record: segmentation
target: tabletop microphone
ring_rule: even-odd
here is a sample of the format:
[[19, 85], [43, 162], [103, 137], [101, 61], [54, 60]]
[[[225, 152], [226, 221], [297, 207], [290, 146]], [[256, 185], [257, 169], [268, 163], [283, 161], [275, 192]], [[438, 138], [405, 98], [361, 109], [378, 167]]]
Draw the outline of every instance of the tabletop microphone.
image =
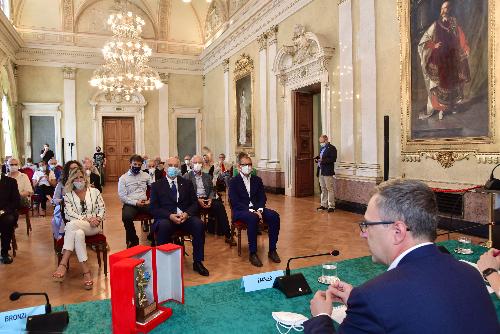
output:
[[51, 304], [50, 304], [48, 295], [44, 292], [16, 292], [11, 293], [9, 297], [10, 301], [17, 301], [21, 296], [30, 295], [38, 295], [45, 296], [46, 301], [45, 310], [45, 314], [36, 315], [28, 316], [26, 324], [26, 330], [29, 332], [55, 332], [57, 333], [62, 332], [69, 322], [69, 316], [67, 311], [56, 312], [52, 312]]
[[292, 260], [297, 259], [314, 257], [331, 255], [332, 256], [337, 256], [341, 253], [337, 250], [332, 250], [331, 252], [319, 254], [302, 256], [297, 257], [293, 257], [288, 260], [286, 268], [286, 276], [290, 276], [290, 269], [289, 265], [291, 261]]
[[292, 275], [290, 273], [290, 264], [291, 260], [305, 258], [309, 258], [314, 257], [331, 255], [332, 256], [337, 256], [341, 253], [337, 250], [332, 250], [331, 252], [318, 254], [295, 257], [290, 258], [287, 263], [286, 271], [284, 276], [277, 277], [274, 282], [273, 287], [278, 289], [284, 293], [287, 298], [295, 297], [303, 295], [312, 293], [311, 289], [302, 273], [296, 273]]

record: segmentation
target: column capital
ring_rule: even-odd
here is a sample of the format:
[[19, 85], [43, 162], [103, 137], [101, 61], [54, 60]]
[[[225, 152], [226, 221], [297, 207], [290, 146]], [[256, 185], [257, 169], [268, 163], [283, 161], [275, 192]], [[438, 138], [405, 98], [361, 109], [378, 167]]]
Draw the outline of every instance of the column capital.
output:
[[266, 32], [268, 45], [276, 44], [277, 43], [277, 39], [278, 25], [274, 25]]
[[169, 73], [159, 73], [159, 75], [160, 79], [163, 84], [168, 84], [169, 78]]
[[229, 59], [224, 59], [222, 62], [222, 64], [224, 72], [228, 72], [229, 70]]
[[339, 6], [345, 2], [349, 2], [352, 0], [338, 0], [338, 4]]
[[267, 34], [265, 33], [263, 33], [257, 37], [257, 41], [259, 45], [259, 51], [265, 50], [267, 47]]
[[64, 66], [62, 70], [63, 72], [63, 78], [69, 80], [75, 80], [76, 68], [68, 67]]

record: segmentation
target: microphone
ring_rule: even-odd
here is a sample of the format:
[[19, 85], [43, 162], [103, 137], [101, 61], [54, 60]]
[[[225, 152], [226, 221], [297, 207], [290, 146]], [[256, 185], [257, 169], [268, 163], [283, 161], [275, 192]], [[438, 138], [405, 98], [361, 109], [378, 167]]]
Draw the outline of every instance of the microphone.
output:
[[295, 257], [290, 258], [287, 263], [286, 271], [284, 276], [277, 277], [274, 282], [273, 287], [278, 289], [284, 293], [287, 298], [295, 297], [303, 295], [312, 293], [311, 289], [302, 273], [290, 274], [290, 265], [291, 260], [296, 259], [324, 256], [330, 255], [333, 256], [337, 256], [341, 253], [337, 250], [332, 250], [331, 252], [319, 254], [310, 255]]
[[290, 270], [289, 265], [291, 261], [292, 260], [297, 259], [314, 257], [331, 255], [333, 256], [337, 256], [341, 253], [337, 250], [332, 250], [331, 252], [327, 253], [318, 254], [312, 255], [303, 256], [295, 257], [290, 258], [287, 263], [286, 272], [286, 276], [290, 276]]
[[26, 330], [29, 332], [62, 332], [69, 322], [69, 316], [67, 311], [56, 312], [52, 313], [51, 305], [47, 293], [43, 292], [16, 292], [11, 293], [9, 297], [10, 301], [17, 301], [21, 296], [28, 295], [40, 295], [45, 296], [46, 301], [45, 310], [46, 314], [36, 315], [28, 317], [26, 323]]

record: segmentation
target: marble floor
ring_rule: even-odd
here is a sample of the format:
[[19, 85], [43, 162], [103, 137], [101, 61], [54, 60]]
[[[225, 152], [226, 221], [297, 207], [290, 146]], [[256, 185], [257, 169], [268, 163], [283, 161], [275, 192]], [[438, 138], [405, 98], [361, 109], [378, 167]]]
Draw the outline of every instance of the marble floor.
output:
[[[333, 213], [319, 212], [315, 210], [319, 203], [318, 197], [296, 198], [270, 194], [268, 198], [268, 206], [278, 211], [281, 217], [281, 227], [278, 245], [278, 250], [283, 262], [278, 265], [267, 260], [268, 241], [266, 233], [259, 237], [258, 244], [260, 257], [264, 265], [261, 269], [249, 264], [246, 234], [242, 236], [243, 245], [242, 256], [238, 256], [236, 247], [231, 248], [224, 242], [224, 238], [207, 235], [205, 247], [205, 265], [210, 271], [210, 277], [202, 277], [192, 270], [191, 243], [186, 243], [189, 256], [184, 258], [184, 271], [185, 285], [190, 286], [240, 278], [240, 276], [286, 268], [286, 259], [296, 256], [327, 252], [336, 248], [341, 252], [337, 258], [322, 257], [292, 261], [292, 268], [314, 265], [327, 261], [335, 261], [369, 255], [369, 251], [365, 241], [359, 235], [359, 226], [355, 223], [361, 220], [363, 216], [339, 210]], [[0, 311], [42, 304], [44, 300], [37, 297], [26, 296], [15, 302], [9, 301], [8, 295], [14, 291], [33, 292], [46, 291], [49, 295], [52, 305], [58, 305], [110, 298], [110, 289], [109, 280], [98, 267], [95, 253], [89, 250], [89, 262], [94, 278], [94, 288], [90, 291], [84, 290], [79, 264], [73, 255], [70, 261], [70, 269], [63, 284], [52, 282], [51, 275], [56, 268], [57, 258], [54, 252], [50, 221], [50, 210], [47, 217], [32, 217], [32, 233], [27, 237], [24, 218], [20, 218], [16, 235], [19, 249], [13, 263], [9, 265], [0, 265], [0, 281], [2, 285], [0, 292]], [[125, 248], [125, 234], [121, 218], [121, 206], [117, 194], [117, 185], [110, 183], [105, 186], [103, 195], [107, 208], [107, 213], [104, 231], [112, 254]], [[142, 244], [148, 245], [146, 234], [141, 232], [140, 223], [136, 221], [136, 228]], [[444, 236], [437, 240], [445, 240]]]

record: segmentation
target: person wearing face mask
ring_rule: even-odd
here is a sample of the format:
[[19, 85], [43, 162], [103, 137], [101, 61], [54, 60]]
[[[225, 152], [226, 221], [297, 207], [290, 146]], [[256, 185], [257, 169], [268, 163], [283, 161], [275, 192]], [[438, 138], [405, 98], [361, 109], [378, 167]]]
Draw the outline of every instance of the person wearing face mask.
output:
[[96, 168], [93, 163], [92, 159], [88, 157], [85, 157], [83, 161], [83, 167], [87, 177], [89, 178], [91, 186], [99, 190], [100, 193], [102, 193], [102, 189], [99, 175], [96, 173]]
[[19, 208], [20, 200], [20, 196], [16, 182], [13, 178], [4, 175], [0, 173], [0, 228], [1, 254], [0, 262], [4, 264], [9, 264], [13, 262], [12, 258], [9, 254], [10, 247], [15, 227], [17, 223], [18, 217], [17, 209]]
[[53, 280], [57, 282], [62, 282], [66, 276], [68, 262], [72, 253], [75, 252], [82, 269], [82, 275], [84, 280], [83, 285], [86, 290], [91, 290], [93, 286], [92, 274], [87, 263], [88, 258], [86, 249], [85, 236], [90, 236], [95, 235], [101, 232], [105, 214], [105, 205], [102, 196], [98, 190], [90, 186], [89, 181], [82, 168], [78, 167], [74, 169], [71, 169], [65, 186], [64, 204], [64, 211], [66, 222], [63, 250], [63, 255], [57, 269], [52, 275]]
[[258, 226], [260, 219], [269, 226], [269, 247], [268, 256], [271, 261], [279, 264], [281, 261], [276, 249], [279, 234], [280, 224], [280, 217], [277, 212], [266, 207], [267, 200], [262, 180], [260, 177], [252, 175], [252, 159], [248, 156], [244, 155], [238, 163], [239, 174], [231, 179], [228, 193], [230, 202], [233, 212], [233, 219], [242, 221], [247, 224], [247, 232], [249, 247], [249, 260], [253, 266], [260, 267], [263, 265], [257, 254], [257, 240]]
[[191, 164], [191, 157], [190, 155], [186, 155], [184, 158], [184, 160], [183, 165], [182, 163], [180, 168], [181, 174], [181, 176], [185, 175], [186, 173], [190, 171], [192, 167]]
[[164, 166], [164, 162], [162, 162], [161, 160], [156, 163], [154, 174], [155, 181], [159, 180], [165, 177], [166, 177], [166, 172]]
[[46, 204], [48, 197], [52, 196], [54, 192], [54, 187], [56, 186], [57, 180], [53, 171], [49, 170], [46, 163], [42, 160], [39, 164], [39, 169], [33, 174], [32, 181], [35, 192], [39, 197], [41, 209], [40, 215], [45, 216]]
[[147, 172], [150, 176], [151, 180], [151, 183], [155, 182], [155, 169], [156, 171], [155, 165], [155, 161], [153, 160], [149, 160], [147, 164]]
[[47, 165], [51, 158], [52, 158], [55, 156], [53, 151], [49, 149], [49, 144], [45, 143], [41, 151], [40, 157]]
[[33, 162], [32, 158], [26, 158], [26, 162], [25, 165], [21, 168], [25, 169], [28, 168], [32, 170], [34, 172], [35, 172], [37, 168], [35, 164], [33, 164]]
[[192, 235], [193, 253], [193, 270], [204, 276], [209, 276], [209, 271], [203, 266], [204, 256], [204, 238], [205, 240], [204, 224], [198, 216], [199, 214], [198, 199], [193, 184], [188, 180], [181, 177], [179, 170], [180, 161], [177, 157], [172, 157], [167, 160], [167, 177], [157, 181], [151, 186], [151, 200], [150, 211], [154, 218], [154, 222], [152, 229], [156, 236], [158, 245], [172, 242], [172, 237], [175, 231], [179, 229]]
[[144, 172], [148, 172], [148, 164], [149, 160], [148, 155], [143, 155], [143, 162], [142, 169]]
[[321, 205], [316, 209], [319, 211], [326, 210], [329, 212], [335, 212], [334, 181], [334, 174], [335, 176], [334, 168], [337, 157], [337, 151], [335, 147], [329, 143], [327, 135], [321, 135], [319, 138], [320, 148], [320, 152], [319, 156], [315, 157], [315, 161], [317, 164], [317, 175], [319, 179], [321, 190]]
[[139, 244], [139, 239], [136, 233], [134, 222], [134, 217], [139, 213], [145, 213], [149, 214], [149, 204], [150, 202], [147, 195], [147, 190], [151, 183], [151, 179], [148, 173], [142, 172], [143, 158], [139, 155], [132, 155], [129, 160], [130, 164], [130, 170], [128, 171], [119, 178], [118, 187], [118, 192], [120, 199], [123, 204], [122, 211], [122, 219], [126, 232], [126, 244], [128, 249]]
[[62, 173], [62, 167], [58, 165], [58, 161], [54, 157], [49, 160], [48, 167], [50, 171], [53, 171], [57, 181], [59, 179]]
[[202, 172], [202, 158], [196, 155], [190, 160], [194, 169], [183, 176], [186, 179], [191, 181], [197, 196], [200, 208], [204, 209], [209, 211], [209, 215], [214, 217], [217, 222], [217, 231], [214, 230], [213, 224], [208, 223], [207, 229], [209, 233], [217, 233], [217, 235], [225, 235], [225, 242], [233, 246], [237, 245], [232, 237], [229, 225], [227, 214], [223, 204], [220, 199], [216, 199], [215, 192], [212, 181], [212, 178], [209, 174]]
[[8, 165], [9, 171], [7, 175], [8, 176], [16, 180], [18, 188], [21, 198], [21, 203], [20, 207], [25, 208], [30, 206], [30, 202], [29, 198], [33, 193], [33, 189], [29, 179], [27, 175], [19, 171], [19, 160], [15, 158], [10, 158], [8, 161]]
[[96, 148], [96, 152], [94, 153], [93, 158], [95, 165], [99, 173], [101, 186], [102, 188], [105, 184], [105, 176], [104, 172], [106, 165], [106, 156], [104, 152], [102, 152], [101, 146], [97, 146]]
[[54, 191], [54, 194], [51, 201], [54, 206], [54, 211], [51, 223], [52, 225], [52, 230], [54, 239], [57, 240], [64, 236], [64, 227], [65, 229], [61, 208], [61, 203], [65, 194], [64, 186], [67, 182], [70, 171], [75, 169], [82, 168], [81, 163], [75, 160], [70, 160], [64, 165], [62, 173]]
[[220, 189], [221, 187], [223, 191], [225, 186], [226, 190], [227, 189], [229, 185], [229, 181], [231, 176], [231, 169], [233, 168], [231, 163], [225, 161], [226, 157], [224, 153], [220, 153], [219, 156], [219, 160], [214, 166], [214, 171], [213, 180], [214, 184], [218, 185], [221, 184]]

